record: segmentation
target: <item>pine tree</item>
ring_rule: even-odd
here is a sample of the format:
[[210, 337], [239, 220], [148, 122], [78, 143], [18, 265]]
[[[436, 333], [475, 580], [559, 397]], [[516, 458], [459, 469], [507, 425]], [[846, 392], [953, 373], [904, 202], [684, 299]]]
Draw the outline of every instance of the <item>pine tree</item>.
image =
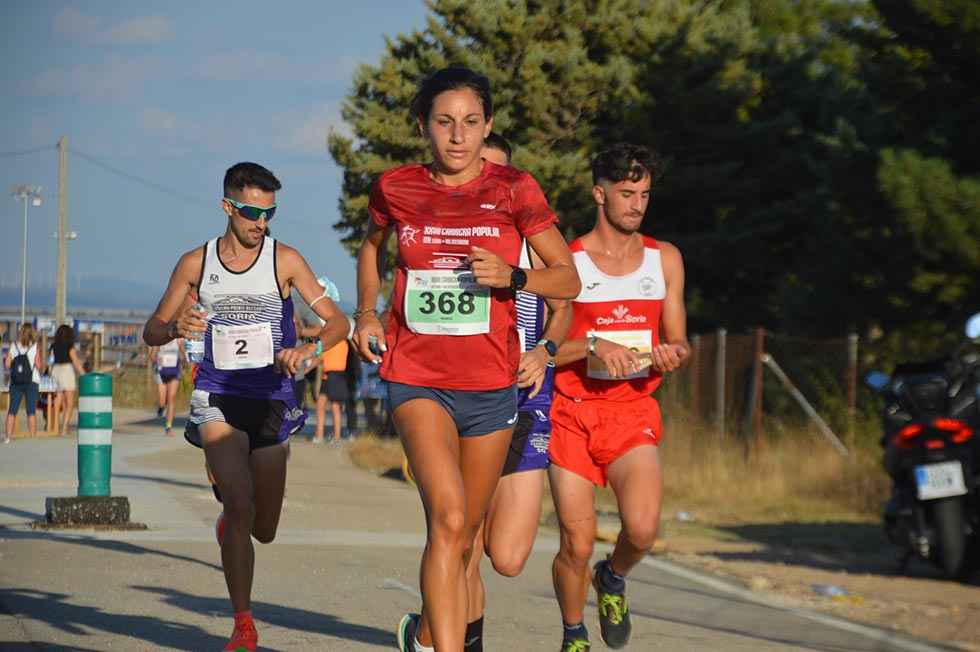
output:
[[850, 328], [916, 329], [931, 333], [975, 310], [980, 291], [978, 188], [980, 95], [973, 89], [980, 55], [980, 6], [970, 0], [876, 0], [734, 0], [725, 2], [620, 0], [431, 0], [426, 29], [390, 39], [378, 65], [360, 67], [342, 112], [353, 136], [331, 135], [328, 148], [345, 173], [338, 228], [349, 250], [355, 252], [366, 230], [368, 195], [372, 181], [390, 166], [429, 159], [427, 148], [407, 110], [419, 79], [448, 64], [464, 64], [490, 76], [496, 106], [495, 129], [516, 145], [515, 164], [536, 176], [570, 237], [590, 229], [594, 219], [588, 160], [597, 149], [620, 139], [652, 146], [668, 156], [667, 174], [656, 183], [643, 231], [677, 243], [685, 256], [689, 313], [693, 329], [724, 324], [732, 329], [756, 325], [814, 335], [838, 335]]

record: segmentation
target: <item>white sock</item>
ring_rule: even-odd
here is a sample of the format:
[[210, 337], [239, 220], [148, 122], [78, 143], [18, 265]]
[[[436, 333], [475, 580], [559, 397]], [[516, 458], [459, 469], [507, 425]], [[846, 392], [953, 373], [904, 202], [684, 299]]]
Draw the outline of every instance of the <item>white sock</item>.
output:
[[426, 647], [421, 644], [416, 636], [413, 641], [414, 645], [414, 652], [434, 652], [434, 647]]

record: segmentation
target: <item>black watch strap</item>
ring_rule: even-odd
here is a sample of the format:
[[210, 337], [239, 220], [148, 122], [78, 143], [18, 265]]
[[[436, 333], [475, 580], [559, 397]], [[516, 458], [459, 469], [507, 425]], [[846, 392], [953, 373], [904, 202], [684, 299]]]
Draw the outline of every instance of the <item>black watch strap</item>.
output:
[[521, 290], [526, 286], [527, 280], [527, 275], [525, 271], [519, 267], [513, 267], [512, 270], [510, 282], [510, 288], [515, 291]]

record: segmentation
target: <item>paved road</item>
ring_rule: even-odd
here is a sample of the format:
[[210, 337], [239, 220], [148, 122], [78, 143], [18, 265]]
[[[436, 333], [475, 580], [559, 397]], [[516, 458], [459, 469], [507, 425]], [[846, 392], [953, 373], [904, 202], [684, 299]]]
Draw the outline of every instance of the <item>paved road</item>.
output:
[[[70, 438], [19, 440], [0, 448], [0, 650], [220, 650], [230, 630], [229, 608], [212, 528], [218, 508], [203, 477], [201, 453], [176, 438], [163, 438], [155, 421], [136, 412], [119, 410], [116, 415], [112, 492], [130, 497], [133, 519], [150, 527], [144, 532], [34, 531], [24, 524], [43, 516], [45, 496], [75, 495], [75, 444]], [[418, 609], [417, 566], [424, 530], [416, 492], [402, 483], [353, 468], [342, 448], [311, 445], [300, 439], [294, 443], [288, 483], [288, 503], [277, 542], [258, 547], [253, 609], [258, 622], [263, 650], [326, 650], [338, 652], [395, 649], [393, 626], [403, 612]], [[760, 652], [794, 650], [935, 650], [925, 644], [823, 616], [759, 602], [753, 594], [652, 558], [633, 573], [629, 586], [634, 618], [633, 650]], [[517, 652], [558, 649], [560, 622], [550, 583], [550, 561], [557, 544], [553, 533], [542, 532], [524, 575], [511, 581], [488, 574], [487, 650]], [[593, 602], [586, 621], [598, 640]]]

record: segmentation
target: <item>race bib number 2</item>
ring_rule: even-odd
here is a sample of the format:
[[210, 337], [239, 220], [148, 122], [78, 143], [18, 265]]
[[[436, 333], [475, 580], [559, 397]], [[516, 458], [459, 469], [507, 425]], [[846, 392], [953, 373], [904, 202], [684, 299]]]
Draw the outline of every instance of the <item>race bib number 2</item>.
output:
[[478, 285], [470, 271], [440, 270], [408, 270], [404, 310], [408, 328], [413, 332], [421, 334], [460, 335], [484, 334], [489, 332], [490, 298], [490, 288]]
[[212, 325], [212, 344], [215, 367], [220, 370], [255, 369], [273, 365], [274, 356], [271, 323], [265, 323], [236, 326]]

